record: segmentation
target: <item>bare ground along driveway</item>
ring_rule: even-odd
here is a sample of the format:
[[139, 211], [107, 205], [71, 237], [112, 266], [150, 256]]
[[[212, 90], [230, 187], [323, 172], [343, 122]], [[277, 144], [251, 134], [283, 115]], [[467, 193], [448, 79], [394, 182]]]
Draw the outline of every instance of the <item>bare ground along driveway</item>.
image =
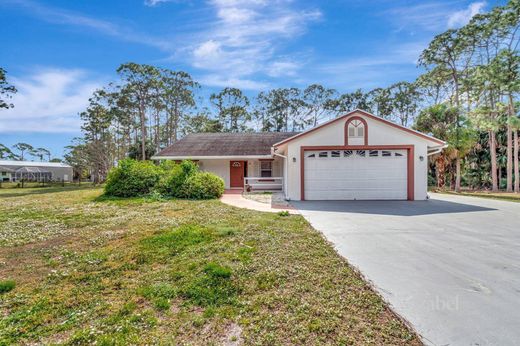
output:
[[344, 256], [366, 276], [399, 314], [409, 321], [422, 336], [424, 343], [438, 345], [520, 345], [520, 203], [466, 197], [432, 194], [430, 201], [315, 201], [293, 202], [305, 218], [335, 245], [340, 254]]

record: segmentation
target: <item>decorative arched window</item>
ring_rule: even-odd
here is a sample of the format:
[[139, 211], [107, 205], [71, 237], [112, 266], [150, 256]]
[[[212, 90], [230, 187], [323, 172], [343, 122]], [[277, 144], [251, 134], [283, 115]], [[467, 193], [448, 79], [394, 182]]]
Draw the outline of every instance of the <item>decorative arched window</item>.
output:
[[348, 129], [350, 138], [359, 137], [364, 137], [364, 125], [360, 120], [356, 119], [349, 123]]
[[368, 141], [367, 124], [363, 118], [359, 117], [352, 117], [346, 122], [345, 127], [345, 145], [368, 145]]

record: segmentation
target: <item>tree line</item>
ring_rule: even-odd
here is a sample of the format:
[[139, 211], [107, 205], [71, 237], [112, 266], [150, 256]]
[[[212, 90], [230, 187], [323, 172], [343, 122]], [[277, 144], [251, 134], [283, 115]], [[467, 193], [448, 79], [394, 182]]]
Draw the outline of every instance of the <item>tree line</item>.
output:
[[117, 162], [127, 157], [143, 160], [148, 159], [154, 154], [189, 133], [200, 132], [273, 132], [302, 131], [323, 121], [358, 108], [407, 126], [411, 125], [421, 101], [417, 87], [414, 83], [400, 82], [386, 88], [379, 88], [366, 92], [360, 89], [353, 92], [340, 94], [337, 90], [314, 83], [305, 88], [279, 88], [261, 92], [250, 98], [241, 89], [228, 87], [211, 94], [206, 100], [199, 96], [201, 87], [188, 73], [142, 64], [124, 63], [117, 70], [120, 80], [94, 92], [85, 111], [81, 112], [83, 138], [77, 138], [64, 159], [81, 171], [88, 171], [94, 181], [103, 181], [109, 170]]
[[51, 153], [49, 149], [43, 148], [34, 147], [30, 144], [21, 142], [15, 144], [10, 148], [4, 144], [0, 143], [0, 159], [23, 161], [31, 157], [40, 161], [57, 162], [61, 162], [61, 160], [56, 158], [51, 159]]
[[458, 29], [451, 29], [436, 36], [418, 58], [422, 74], [414, 81], [401, 81], [389, 86], [343, 93], [319, 84], [313, 84], [303, 88], [278, 88], [260, 92], [251, 98], [238, 88], [225, 88], [206, 97], [201, 97], [201, 85], [188, 73], [144, 64], [126, 63], [117, 68], [118, 80], [94, 92], [85, 111], [81, 112], [83, 136], [70, 145], [65, 159], [81, 173], [86, 172], [97, 182], [103, 181], [109, 169], [122, 159], [128, 157], [144, 160], [189, 133], [196, 132], [301, 131], [358, 108], [405, 126], [411, 127], [447, 141], [449, 147], [434, 157], [430, 165], [430, 184], [460, 190], [462, 186], [520, 192], [518, 133], [519, 128], [520, 58], [518, 52], [519, 36], [520, 0], [510, 0], [506, 5], [493, 8], [490, 12], [475, 15], [467, 25]]

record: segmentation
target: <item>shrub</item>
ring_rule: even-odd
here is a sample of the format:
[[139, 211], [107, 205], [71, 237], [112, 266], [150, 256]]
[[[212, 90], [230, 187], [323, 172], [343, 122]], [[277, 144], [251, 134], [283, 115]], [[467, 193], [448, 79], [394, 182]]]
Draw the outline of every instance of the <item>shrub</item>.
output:
[[177, 165], [172, 161], [165, 161], [160, 165], [163, 167], [164, 173], [157, 185], [157, 189], [161, 194], [174, 197], [183, 197], [182, 189], [185, 183], [189, 178], [197, 173], [199, 169], [196, 163], [190, 160], [186, 160]]
[[119, 166], [114, 168], [109, 172], [105, 188], [105, 194], [109, 196], [126, 197], [132, 197], [145, 195], [150, 193], [158, 182], [163, 171], [160, 167], [156, 166], [151, 161], [138, 161], [130, 159], [127, 159], [120, 161]]
[[169, 169], [165, 169], [161, 177], [156, 186], [156, 190], [162, 195], [175, 197], [177, 195], [176, 192], [180, 190], [184, 181], [182, 169], [181, 169], [180, 165], [174, 164]]
[[222, 179], [212, 173], [200, 172], [198, 166], [195, 162], [188, 160], [182, 161], [179, 165], [171, 161], [165, 161], [159, 166], [155, 166], [152, 162], [146, 161], [138, 161], [131, 159], [125, 159], [120, 162], [118, 167], [112, 169], [109, 173], [105, 187], [105, 195], [109, 196], [124, 197], [148, 196], [153, 200], [161, 200], [161, 196], [168, 196], [181, 198], [202, 199], [218, 198], [224, 193], [224, 183]]
[[10, 291], [15, 288], [15, 282], [11, 280], [4, 280], [0, 281], [0, 294], [9, 292]]
[[206, 199], [219, 198], [224, 192], [224, 181], [219, 177], [214, 174], [207, 172], [198, 172], [187, 179], [184, 184], [182, 188], [182, 197], [186, 198], [195, 199]]

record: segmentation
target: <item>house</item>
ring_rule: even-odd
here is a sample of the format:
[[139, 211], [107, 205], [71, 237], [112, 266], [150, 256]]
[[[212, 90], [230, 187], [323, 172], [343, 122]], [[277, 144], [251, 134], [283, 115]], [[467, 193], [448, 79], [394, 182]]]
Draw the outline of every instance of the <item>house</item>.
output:
[[428, 156], [439, 152], [446, 147], [446, 143], [428, 135], [404, 127], [361, 110], [356, 110], [300, 133], [215, 133], [191, 134], [158, 153], [152, 158], [176, 160], [190, 159], [198, 161], [202, 170], [213, 172], [223, 178], [227, 189], [242, 189], [246, 186], [256, 189], [278, 189], [283, 191], [287, 199], [296, 200], [423, 200], [427, 198], [427, 178]]
[[[57, 181], [61, 182], [63, 181], [67, 182], [72, 180], [73, 176], [73, 170], [71, 166], [63, 163], [49, 162], [18, 161], [7, 160], [0, 160], [0, 167], [9, 168], [11, 181], [21, 181], [22, 179], [26, 181]], [[4, 171], [1, 168], [0, 171]]]
[[0, 166], [0, 182], [10, 182], [12, 179], [12, 175], [14, 172], [14, 170], [10, 168], [4, 166]]

